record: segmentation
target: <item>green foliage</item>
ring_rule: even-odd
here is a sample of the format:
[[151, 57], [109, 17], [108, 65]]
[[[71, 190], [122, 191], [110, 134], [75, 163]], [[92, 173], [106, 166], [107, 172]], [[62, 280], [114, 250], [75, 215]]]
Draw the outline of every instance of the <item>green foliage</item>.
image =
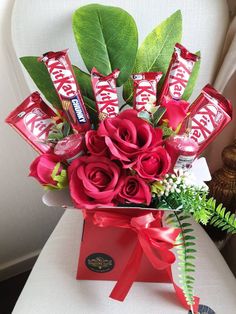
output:
[[[192, 93], [197, 80], [200, 68], [201, 59], [199, 59], [195, 64], [187, 85], [182, 98], [185, 100], [188, 100], [190, 97]], [[195, 54], [198, 55], [200, 58], [201, 54], [200, 51], [199, 51]]]
[[178, 261], [179, 268], [180, 274], [179, 272], [180, 281], [187, 304], [191, 306], [194, 304], [194, 298], [193, 287], [195, 279], [193, 275], [195, 271], [195, 266], [194, 262], [196, 250], [195, 247], [195, 238], [192, 234], [193, 230], [190, 223], [186, 221], [191, 217], [191, 215], [179, 212], [175, 212], [169, 214], [166, 219], [166, 223], [181, 230], [180, 234], [176, 241], [175, 245], [177, 248], [177, 254], [179, 262]]
[[152, 120], [153, 126], [156, 127], [157, 127], [158, 124], [161, 119], [165, 113], [166, 112], [166, 108], [162, 107], [159, 107], [153, 115]]
[[[73, 69], [76, 77], [76, 79], [80, 87], [82, 95], [87, 98], [93, 101], [95, 100], [91, 82], [91, 78], [89, 74], [84, 72], [76, 66], [73, 65]], [[95, 105], [93, 109], [95, 112], [96, 110]]]
[[224, 231], [224, 230], [228, 232], [229, 233], [235, 234], [236, 232], [236, 218], [235, 214], [230, 212], [231, 211], [226, 211], [226, 208], [221, 204], [220, 203], [217, 207], [215, 202], [212, 197], [209, 201], [211, 200], [212, 204], [210, 211], [211, 211], [212, 215], [212, 217], [209, 223], [215, 227], [216, 227]]
[[[181, 41], [182, 33], [182, 17], [181, 12], [182, 11], [178, 10], [154, 29], [145, 39], [138, 50], [136, 59], [134, 67], [132, 72], [135, 73], [157, 71], [163, 72], [163, 77], [159, 85], [160, 87], [165, 75], [167, 71], [174, 47], [176, 43]], [[123, 93], [123, 97], [126, 102], [130, 104], [132, 103], [133, 93], [133, 81], [130, 79], [125, 83]]]
[[58, 124], [55, 121], [55, 124], [50, 134], [49, 134], [47, 139], [48, 141], [53, 143], [58, 141], [69, 135], [72, 131], [70, 125], [67, 121], [65, 121]]
[[62, 109], [61, 104], [61, 103], [55, 89], [49, 74], [45, 66], [42, 62], [38, 62], [38, 57], [32, 56], [24, 56], [26, 57], [21, 57], [20, 60], [31, 77], [38, 88], [49, 102], [56, 108], [58, 109]]
[[61, 164], [59, 161], [54, 168], [52, 173], [51, 175], [52, 179], [56, 182], [56, 185], [48, 185], [44, 186], [45, 190], [59, 190], [63, 189], [68, 186], [68, 182], [67, 171], [64, 169], [61, 170], [59, 174], [59, 172], [61, 165]]
[[133, 18], [125, 11], [118, 7], [106, 6], [98, 4], [91, 4], [79, 8], [74, 12], [72, 25], [78, 48], [89, 73], [94, 66], [95, 68], [104, 75], [111, 73], [114, 69], [119, 68], [121, 72], [117, 81], [118, 86], [121, 86], [129, 77], [133, 68], [138, 46], [138, 36], [136, 24]]

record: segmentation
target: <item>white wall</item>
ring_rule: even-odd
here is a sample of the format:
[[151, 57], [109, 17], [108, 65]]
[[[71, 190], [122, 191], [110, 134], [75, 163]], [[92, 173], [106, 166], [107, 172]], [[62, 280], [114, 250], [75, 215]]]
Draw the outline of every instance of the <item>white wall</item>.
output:
[[14, 0], [0, 0], [0, 7], [0, 84], [0, 184], [0, 281], [8, 276], [26, 269], [30, 266], [50, 234], [62, 213], [62, 209], [48, 208], [42, 204], [41, 199], [43, 191], [39, 185], [32, 179], [27, 177], [29, 164], [35, 158], [36, 154], [30, 146], [21, 139], [19, 135], [4, 122], [5, 117], [30, 93], [24, 82], [23, 76], [14, 56], [11, 44], [10, 33], [11, 12]]

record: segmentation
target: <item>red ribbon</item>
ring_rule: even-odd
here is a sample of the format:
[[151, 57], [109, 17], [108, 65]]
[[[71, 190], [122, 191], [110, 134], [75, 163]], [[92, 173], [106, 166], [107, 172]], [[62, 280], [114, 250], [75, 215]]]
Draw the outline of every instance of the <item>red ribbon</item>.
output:
[[[98, 211], [89, 214], [90, 215], [94, 224], [100, 227], [107, 227], [109, 226], [123, 228], [129, 228], [137, 233], [137, 242], [128, 262], [115, 286], [111, 292], [110, 297], [116, 300], [120, 301], [124, 300], [137, 276], [143, 254], [144, 253], [155, 269], [161, 270], [166, 269], [170, 279], [173, 284], [176, 294], [186, 309], [190, 309], [190, 308], [185, 299], [182, 289], [175, 284], [170, 267], [175, 261], [175, 255], [170, 251], [174, 246], [175, 241], [180, 232], [180, 229], [164, 227], [161, 227], [160, 222], [160, 216], [156, 215], [154, 216], [152, 212], [147, 212], [149, 213], [140, 216], [134, 217], [124, 214], [102, 211]], [[199, 300], [196, 296], [195, 299], [195, 304], [193, 308], [194, 312], [197, 312]], [[88, 215], [88, 210], [84, 213], [86, 218]]]

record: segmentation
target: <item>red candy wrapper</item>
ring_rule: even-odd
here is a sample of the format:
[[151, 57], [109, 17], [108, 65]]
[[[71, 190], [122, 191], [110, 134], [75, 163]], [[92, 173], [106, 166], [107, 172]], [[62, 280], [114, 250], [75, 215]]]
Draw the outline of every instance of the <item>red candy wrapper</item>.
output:
[[118, 96], [117, 95], [116, 80], [120, 72], [117, 68], [112, 73], [107, 76], [103, 76], [102, 74], [98, 72], [96, 68], [93, 68], [91, 72], [91, 77], [93, 89], [96, 101], [99, 120], [102, 120], [108, 117], [111, 118], [117, 116], [119, 112]]
[[59, 157], [62, 161], [66, 161], [65, 160], [69, 163], [73, 161], [76, 158], [83, 154], [84, 154], [84, 136], [81, 134], [73, 134], [64, 138], [57, 143], [54, 148], [54, 154]]
[[181, 128], [180, 133], [186, 130], [189, 118], [191, 119], [191, 129], [189, 133], [190, 138], [194, 139], [199, 145], [199, 149], [197, 155], [200, 155], [202, 151], [206, 148], [232, 119], [232, 106], [230, 102], [223, 96], [216, 91], [212, 86], [208, 84], [203, 89], [201, 93], [191, 106], [189, 110], [190, 114], [184, 121]]
[[15, 129], [35, 150], [41, 154], [53, 152], [53, 149], [51, 145], [45, 143], [54, 126], [54, 122], [52, 121], [52, 117], [57, 117], [54, 111], [48, 106], [44, 102], [40, 96], [39, 92], [34, 92], [28, 97], [14, 110], [8, 116], [5, 121]]
[[84, 103], [79, 86], [76, 80], [75, 75], [73, 71], [71, 63], [68, 56], [67, 50], [56, 52], [49, 52], [44, 54], [39, 60], [44, 62], [51, 77], [53, 83], [60, 99], [62, 103], [62, 106], [73, 129], [81, 133], [84, 133], [90, 129], [90, 123], [89, 116]]
[[140, 73], [131, 75], [132, 80], [133, 78], [134, 86], [134, 107], [138, 112], [142, 111], [146, 111], [150, 113], [151, 115], [150, 108], [146, 107], [152, 103], [153, 107], [157, 106], [157, 85], [160, 80], [162, 76], [162, 72], [142, 72], [144, 73]]
[[185, 89], [187, 85], [195, 63], [199, 60], [199, 56], [196, 55], [189, 52], [186, 48], [181, 45], [177, 43], [175, 46], [171, 61], [164, 81], [163, 86], [159, 99], [160, 105], [164, 97], [167, 97], [167, 99], [171, 99], [178, 100], [182, 99]]

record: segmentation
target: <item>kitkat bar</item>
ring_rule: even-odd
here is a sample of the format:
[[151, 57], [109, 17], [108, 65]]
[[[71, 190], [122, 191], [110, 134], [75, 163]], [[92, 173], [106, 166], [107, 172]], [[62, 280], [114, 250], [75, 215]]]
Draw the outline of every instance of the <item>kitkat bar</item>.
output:
[[109, 75], [105, 76], [98, 72], [96, 68], [93, 68], [91, 72], [91, 77], [94, 94], [96, 101], [97, 108], [99, 120], [103, 120], [106, 118], [112, 118], [118, 115], [119, 113], [118, 94], [117, 96], [116, 80], [120, 72], [117, 68], [111, 73]]
[[75, 75], [73, 71], [71, 63], [69, 59], [67, 50], [56, 52], [51, 52], [45, 53], [41, 58], [40, 56], [39, 61], [43, 61], [46, 66], [51, 78], [62, 104], [62, 107], [66, 114], [66, 116], [73, 129], [74, 130], [80, 133], [84, 133], [91, 128], [89, 116], [84, 103], [79, 86], [76, 80]]
[[46, 143], [48, 136], [54, 130], [52, 130], [55, 124], [52, 119], [53, 117], [57, 118], [57, 116], [53, 110], [47, 105], [43, 101], [38, 92], [34, 92], [28, 97], [15, 109], [8, 116], [5, 121], [17, 131], [35, 150], [41, 154], [46, 153], [50, 153], [54, 151], [51, 145]]
[[191, 119], [191, 130], [189, 130], [189, 136], [197, 142], [199, 146], [199, 149], [197, 155], [200, 155], [202, 152], [215, 138], [232, 119], [232, 106], [230, 102], [210, 85], [208, 83], [203, 89], [201, 93], [198, 98], [194, 101], [189, 110], [189, 115], [183, 123], [181, 128], [180, 133], [184, 133], [187, 127], [189, 119]]
[[186, 48], [181, 45], [177, 43], [175, 46], [173, 54], [171, 60], [163, 85], [159, 99], [159, 103], [162, 104], [163, 98], [166, 98], [166, 101], [173, 99], [176, 100], [181, 100], [187, 85], [193, 69], [194, 65], [198, 61], [200, 57], [194, 54], [189, 52]]
[[133, 80], [134, 88], [134, 92], [133, 103], [134, 107], [138, 112], [142, 111], [146, 111], [150, 113], [151, 115], [150, 109], [150, 105], [154, 106], [153, 107], [157, 106], [157, 85], [160, 80], [162, 76], [162, 72], [142, 72], [144, 73], [140, 73], [131, 75], [131, 77]]

